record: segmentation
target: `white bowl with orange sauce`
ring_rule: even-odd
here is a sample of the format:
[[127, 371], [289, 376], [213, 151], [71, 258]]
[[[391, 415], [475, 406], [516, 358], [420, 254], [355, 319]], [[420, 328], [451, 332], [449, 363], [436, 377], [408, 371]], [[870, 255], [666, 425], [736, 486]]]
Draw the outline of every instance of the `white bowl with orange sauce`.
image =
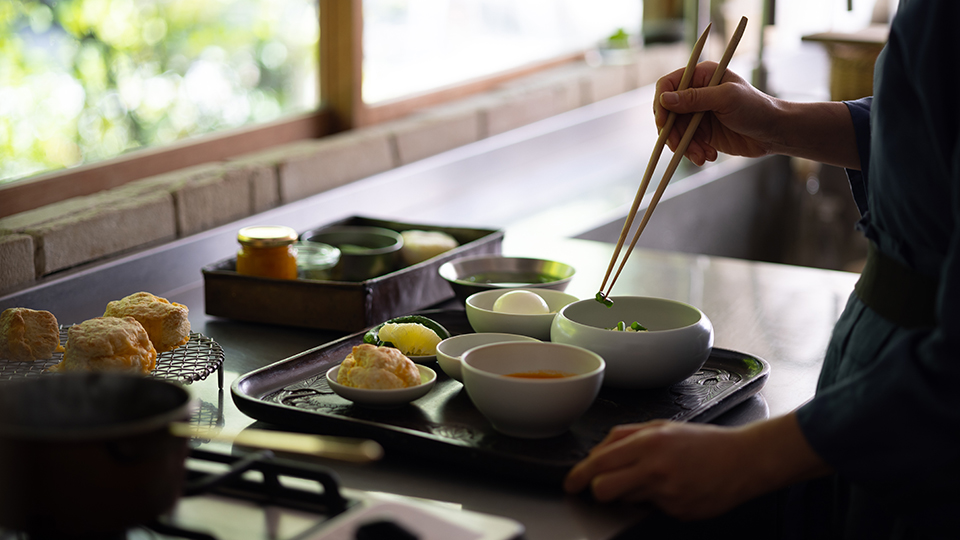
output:
[[589, 409], [595, 399], [604, 380], [605, 361], [598, 354], [576, 346], [545, 342], [504, 342], [480, 346], [469, 350], [463, 355], [461, 368], [464, 386], [472, 402], [499, 433], [519, 438], [538, 439], [562, 435]]

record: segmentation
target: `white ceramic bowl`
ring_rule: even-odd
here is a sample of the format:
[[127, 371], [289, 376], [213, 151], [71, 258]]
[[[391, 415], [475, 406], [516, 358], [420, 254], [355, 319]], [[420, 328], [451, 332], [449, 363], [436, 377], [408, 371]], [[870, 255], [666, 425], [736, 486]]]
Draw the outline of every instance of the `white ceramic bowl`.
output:
[[[545, 341], [550, 339], [551, 324], [558, 311], [565, 306], [579, 299], [565, 292], [547, 289], [517, 288], [519, 289], [501, 289], [478, 292], [468, 297], [465, 303], [466, 314], [471, 327], [477, 332], [507, 333], [525, 335]], [[493, 306], [497, 299], [502, 295], [514, 290], [524, 290], [537, 294], [546, 302], [551, 313], [534, 315], [497, 312], [493, 311]]]
[[471, 334], [462, 334], [445, 339], [438, 344], [436, 357], [440, 367], [447, 375], [458, 381], [463, 382], [461, 367], [462, 355], [470, 349], [487, 344], [507, 342], [539, 342], [536, 338], [516, 334], [498, 333], [475, 333]]
[[336, 394], [359, 405], [374, 408], [393, 408], [401, 406], [426, 395], [435, 385], [437, 375], [432, 369], [418, 364], [421, 380], [421, 385], [405, 388], [384, 390], [362, 389], [338, 384], [337, 379], [340, 365], [330, 368], [325, 375], [329, 386]]
[[[612, 387], [638, 389], [664, 388], [684, 380], [698, 371], [709, 356], [714, 340], [713, 326], [707, 316], [694, 306], [672, 300], [648, 297], [623, 296], [611, 298], [615, 304], [609, 308], [593, 299], [582, 300], [564, 307], [553, 321], [551, 332], [551, 341], [579, 346], [595, 352], [605, 359], [607, 366], [603, 384]], [[609, 330], [622, 320], [627, 326], [635, 321], [646, 327], [648, 332], [628, 332]]]
[[[529, 439], [553, 437], [564, 433], [594, 402], [603, 380], [605, 364], [600, 356], [588, 350], [568, 345], [539, 342], [509, 342], [485, 345], [468, 350], [463, 356], [462, 366], [463, 382], [470, 399], [497, 431], [510, 436]], [[544, 371], [558, 372], [570, 375], [559, 378], [520, 378], [507, 375]]]

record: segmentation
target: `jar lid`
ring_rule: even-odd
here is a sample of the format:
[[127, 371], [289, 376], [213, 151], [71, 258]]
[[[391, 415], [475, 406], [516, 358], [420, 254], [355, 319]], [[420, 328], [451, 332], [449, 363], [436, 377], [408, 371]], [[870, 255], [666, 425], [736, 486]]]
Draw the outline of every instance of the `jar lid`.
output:
[[298, 236], [295, 230], [289, 227], [283, 226], [263, 225], [265, 226], [255, 226], [242, 228], [238, 234], [238, 240], [241, 244], [256, 247], [276, 247], [291, 244], [296, 241]]

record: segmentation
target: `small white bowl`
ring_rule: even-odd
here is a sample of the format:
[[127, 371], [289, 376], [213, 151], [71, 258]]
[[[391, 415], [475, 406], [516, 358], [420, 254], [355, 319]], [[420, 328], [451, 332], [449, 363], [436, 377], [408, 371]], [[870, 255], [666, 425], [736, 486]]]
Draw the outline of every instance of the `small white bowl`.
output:
[[426, 395], [433, 387], [436, 381], [436, 372], [425, 366], [418, 364], [422, 384], [407, 388], [383, 390], [365, 389], [345, 386], [336, 382], [340, 365], [330, 368], [325, 375], [329, 386], [336, 394], [359, 405], [374, 408], [393, 408], [401, 406]]
[[470, 349], [487, 344], [507, 342], [539, 342], [536, 338], [516, 334], [498, 333], [475, 333], [453, 336], [443, 340], [437, 345], [437, 360], [441, 369], [450, 377], [463, 383], [461, 367], [462, 355]]
[[[465, 388], [471, 400], [497, 431], [513, 437], [532, 439], [547, 438], [562, 434], [589, 409], [596, 397], [603, 381], [605, 362], [599, 355], [583, 348], [562, 344], [538, 342], [508, 342], [485, 345], [468, 350], [463, 356], [462, 371]], [[508, 375], [544, 371], [558, 372], [570, 375], [558, 378], [519, 378]]]
[[[518, 288], [516, 289], [503, 289], [484, 291], [473, 294], [466, 299], [465, 306], [467, 318], [474, 331], [488, 333], [507, 333], [524, 335], [545, 341], [550, 339], [550, 330], [552, 322], [558, 311], [567, 305], [578, 300], [578, 298], [565, 292], [548, 289]], [[546, 303], [551, 313], [543, 314], [516, 314], [493, 311], [493, 306], [497, 299], [505, 293], [517, 290], [523, 290], [538, 294]]]
[[[604, 386], [637, 389], [664, 388], [684, 380], [698, 371], [709, 356], [714, 342], [714, 331], [710, 319], [696, 307], [673, 300], [649, 297], [624, 296], [611, 298], [614, 306], [607, 307], [593, 299], [582, 300], [564, 307], [553, 321], [550, 338], [554, 342], [575, 345], [595, 352], [605, 359], [607, 365]], [[648, 328], [648, 332], [628, 332], [608, 330], [621, 321], [628, 325], [635, 321]]]

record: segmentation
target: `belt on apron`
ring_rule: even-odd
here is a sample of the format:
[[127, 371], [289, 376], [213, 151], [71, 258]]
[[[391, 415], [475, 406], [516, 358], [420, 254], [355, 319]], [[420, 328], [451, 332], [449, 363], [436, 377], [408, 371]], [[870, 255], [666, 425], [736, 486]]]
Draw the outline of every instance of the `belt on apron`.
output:
[[896, 260], [881, 253], [873, 241], [868, 244], [867, 262], [855, 287], [855, 292], [864, 304], [886, 319], [904, 328], [931, 327], [937, 325], [936, 308], [938, 280], [920, 274]]

